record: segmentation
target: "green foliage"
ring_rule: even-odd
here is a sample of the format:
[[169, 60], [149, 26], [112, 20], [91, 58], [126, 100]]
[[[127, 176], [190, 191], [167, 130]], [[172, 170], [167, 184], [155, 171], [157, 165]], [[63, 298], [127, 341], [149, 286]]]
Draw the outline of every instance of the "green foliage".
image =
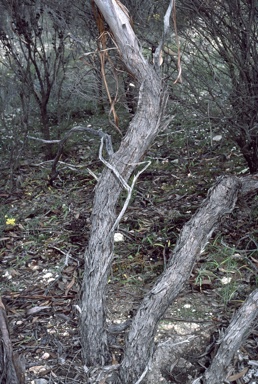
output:
[[226, 245], [221, 237], [222, 236], [217, 236], [208, 246], [205, 252], [206, 257], [201, 264], [201, 267], [195, 268], [195, 284], [199, 286], [202, 291], [203, 287], [215, 288], [217, 293], [225, 307], [227, 306], [238, 297], [241, 290], [240, 286], [242, 286], [245, 279], [244, 277], [247, 273], [253, 275], [254, 271], [249, 266], [246, 262], [251, 255], [245, 256], [248, 252], [248, 250], [240, 251], [233, 246]]

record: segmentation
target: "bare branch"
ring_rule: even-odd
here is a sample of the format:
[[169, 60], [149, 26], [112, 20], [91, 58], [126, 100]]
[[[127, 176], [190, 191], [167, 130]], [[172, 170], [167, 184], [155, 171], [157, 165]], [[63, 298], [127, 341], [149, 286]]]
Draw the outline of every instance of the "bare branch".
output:
[[125, 356], [121, 366], [122, 374], [130, 381], [130, 377], [127, 373], [129, 365], [137, 365], [139, 377], [144, 370], [152, 357], [152, 352], [154, 337], [158, 321], [163, 315], [165, 311], [177, 296], [182, 289], [190, 274], [196, 258], [204, 248], [213, 232], [218, 222], [223, 215], [232, 211], [235, 205], [238, 194], [241, 188], [241, 181], [236, 177], [224, 177], [219, 179], [213, 188], [211, 188], [206, 199], [200, 208], [188, 223], [184, 226], [170, 260], [167, 268], [153, 287], [147, 294], [143, 300], [134, 318], [129, 332], [125, 350]]
[[61, 141], [59, 140], [46, 140], [44, 139], [31, 136], [27, 136], [28, 139], [35, 140], [41, 142], [45, 144], [53, 144], [58, 143]]
[[49, 177], [49, 181], [50, 185], [52, 184], [54, 180], [57, 176], [57, 172], [56, 167], [61, 155], [63, 151], [63, 148], [66, 142], [71, 135], [75, 132], [86, 132], [96, 136], [100, 136], [103, 140], [103, 144], [105, 141], [105, 145], [108, 156], [110, 157], [113, 153], [112, 141], [110, 135], [106, 134], [102, 130], [98, 130], [91, 128], [91, 125], [86, 126], [88, 127], [82, 126], [76, 126], [72, 128], [67, 132], [62, 140], [57, 141], [55, 142], [59, 142], [59, 145], [57, 153], [52, 165], [51, 173]]
[[137, 180], [141, 173], [142, 173], [148, 168], [151, 163], [151, 161], [138, 163], [137, 165], [145, 164], [145, 165], [133, 178], [132, 184], [130, 187], [127, 183], [119, 173], [116, 168], [109, 163], [104, 159], [102, 155], [103, 143], [104, 141], [102, 137], [99, 152], [99, 158], [107, 167], [113, 171], [115, 175], [122, 185], [124, 189], [126, 189], [128, 193], [124, 205], [117, 218], [110, 232], [112, 236], [113, 232], [118, 225], [126, 210], [129, 204], [133, 190], [135, 184]]
[[164, 45], [165, 39], [169, 30], [170, 24], [170, 19], [172, 11], [174, 6], [174, 1], [176, 0], [170, 0], [170, 2], [164, 17], [164, 27], [163, 34], [158, 46], [155, 51], [153, 57], [154, 61], [154, 65], [157, 69], [160, 65], [160, 58], [163, 45]]

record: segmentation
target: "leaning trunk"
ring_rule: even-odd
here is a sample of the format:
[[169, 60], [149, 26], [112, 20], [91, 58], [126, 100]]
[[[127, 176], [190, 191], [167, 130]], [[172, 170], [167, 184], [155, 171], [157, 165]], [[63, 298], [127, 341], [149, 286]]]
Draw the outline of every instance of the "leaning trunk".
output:
[[[114, 230], [113, 226], [116, 218], [116, 210], [117, 202], [123, 188], [113, 171], [109, 169], [105, 169], [102, 174], [96, 187], [94, 203], [92, 214], [92, 223], [89, 243], [85, 255], [85, 270], [82, 288], [82, 307], [81, 326], [83, 353], [86, 364], [91, 366], [97, 364], [110, 363], [110, 354], [108, 349], [105, 319], [105, 297], [107, 281], [113, 257], [113, 244]], [[163, 114], [164, 103], [162, 103], [161, 82], [154, 72], [150, 72], [150, 76], [146, 81], [142, 87], [140, 96], [142, 101], [138, 107], [137, 113], [131, 123], [127, 134], [123, 140], [119, 149], [109, 160], [110, 164], [118, 171], [125, 181], [127, 181], [158, 132], [160, 116]]]
[[[140, 88], [136, 114], [132, 120], [117, 152], [110, 156], [108, 167], [104, 169], [96, 187], [91, 222], [92, 223], [89, 243], [85, 255], [85, 269], [82, 288], [81, 339], [84, 361], [87, 366], [103, 365], [111, 362], [111, 355], [108, 347], [106, 326], [105, 307], [106, 286], [113, 259], [113, 247], [116, 218], [116, 208], [118, 200], [123, 188], [121, 182], [123, 178], [123, 186], [127, 182], [135, 168], [141, 165], [141, 159], [161, 128], [161, 122], [167, 99], [159, 72], [144, 57], [137, 39], [131, 25], [127, 10], [120, 1], [108, 0], [94, 0], [96, 4], [110, 28], [118, 50], [128, 70], [134, 77]], [[166, 24], [168, 29], [173, 0], [171, 1], [166, 16]]]

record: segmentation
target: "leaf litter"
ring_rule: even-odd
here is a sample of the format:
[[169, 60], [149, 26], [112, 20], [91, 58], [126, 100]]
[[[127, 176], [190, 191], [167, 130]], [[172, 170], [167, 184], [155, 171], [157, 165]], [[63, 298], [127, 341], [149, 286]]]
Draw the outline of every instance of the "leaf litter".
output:
[[[18, 190], [10, 192], [0, 185], [1, 212], [0, 231], [0, 284], [1, 294], [7, 313], [13, 347], [25, 362], [27, 383], [41, 384], [49, 382], [58, 383], [81, 383], [84, 379], [84, 369], [81, 357], [79, 326], [80, 284], [83, 272], [84, 252], [89, 237], [91, 208], [96, 180], [88, 173], [62, 167], [56, 185], [52, 187], [47, 186], [47, 168], [33, 167], [26, 161], [21, 169], [24, 181]], [[210, 153], [208, 148], [201, 153], [193, 153], [189, 158], [189, 151], [179, 150], [174, 159], [161, 156], [167, 149], [158, 139], [146, 156], [152, 161], [152, 165], [137, 182], [131, 203], [122, 220], [116, 235], [114, 261], [109, 279], [107, 297], [109, 322], [120, 323], [132, 317], [144, 295], [163, 271], [182, 227], [200, 205], [206, 195], [208, 189], [221, 173], [221, 167], [217, 167], [220, 154]], [[175, 336], [182, 337], [194, 335], [203, 341], [193, 358], [188, 351], [190, 364], [188, 374], [195, 375], [207, 365], [213, 355], [218, 332], [226, 328], [232, 315], [251, 290], [257, 285], [258, 256], [257, 252], [258, 232], [257, 216], [258, 212], [258, 199], [251, 195], [247, 201], [239, 203], [232, 215], [225, 217], [204, 253], [197, 262], [185, 289], [168, 309], [159, 325], [156, 341], [163, 342]], [[254, 369], [253, 376], [249, 374], [251, 381], [256, 371], [249, 361], [257, 362], [258, 329], [254, 327], [250, 336], [232, 363], [232, 372], [229, 381], [240, 383], [248, 382], [248, 373]], [[239, 160], [232, 157], [223, 166], [224, 174], [244, 167]], [[123, 336], [115, 339], [116, 344], [113, 353], [115, 360], [120, 362], [123, 349]], [[173, 369], [173, 374], [163, 371], [163, 382], [172, 383], [177, 372]], [[96, 175], [101, 172], [100, 164], [88, 159]], [[231, 260], [227, 265], [222, 264], [227, 257]], [[73, 161], [80, 163], [74, 156]]]

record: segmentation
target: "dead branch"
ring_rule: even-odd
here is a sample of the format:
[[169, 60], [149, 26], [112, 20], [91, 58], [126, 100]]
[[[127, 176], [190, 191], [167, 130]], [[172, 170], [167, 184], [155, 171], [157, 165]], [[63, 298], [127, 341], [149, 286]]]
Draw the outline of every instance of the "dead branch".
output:
[[164, 45], [165, 39], [168, 33], [170, 25], [170, 17], [173, 9], [175, 5], [174, 2], [174, 0], [170, 0], [170, 2], [164, 17], [164, 27], [163, 34], [158, 46], [155, 51], [153, 55], [153, 59], [155, 68], [158, 68], [162, 63], [161, 56], [162, 58], [162, 50]]
[[56, 169], [58, 162], [62, 154], [64, 146], [69, 137], [75, 132], [84, 132], [88, 133], [92, 135], [98, 136], [102, 138], [107, 152], [108, 157], [110, 157], [113, 153], [112, 141], [110, 135], [106, 134], [101, 130], [97, 130], [90, 127], [92, 126], [76, 126], [72, 128], [71, 128], [65, 135], [63, 139], [59, 141], [59, 144], [57, 153], [54, 160], [53, 161], [51, 172], [49, 176], [49, 184], [52, 185], [53, 181], [54, 181], [58, 174], [57, 170]]
[[128, 194], [123, 207], [118, 216], [110, 232], [112, 236], [114, 231], [115, 230], [124, 214], [129, 204], [132, 194], [134, 186], [137, 180], [141, 173], [142, 173], [148, 168], [151, 163], [150, 161], [145, 162], [141, 162], [137, 165], [140, 165], [145, 164], [143, 168], [133, 177], [133, 181], [130, 187], [113, 165], [109, 163], [103, 158], [102, 153], [104, 139], [102, 136], [99, 152], [99, 158], [103, 164], [105, 164], [107, 168], [111, 169], [113, 171], [117, 178], [120, 182], [125, 190], [126, 190]]

